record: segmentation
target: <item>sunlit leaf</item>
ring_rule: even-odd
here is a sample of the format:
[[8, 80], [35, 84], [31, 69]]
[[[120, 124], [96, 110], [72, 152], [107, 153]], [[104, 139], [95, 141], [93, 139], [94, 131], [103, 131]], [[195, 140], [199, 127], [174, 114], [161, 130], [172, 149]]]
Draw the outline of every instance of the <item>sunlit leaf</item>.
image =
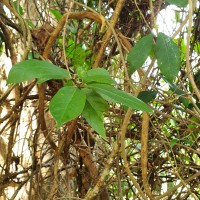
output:
[[85, 105], [86, 95], [77, 88], [72, 86], [68, 86], [61, 88], [52, 99], [50, 103], [50, 111], [55, 120], [56, 120], [59, 127], [64, 123], [69, 121], [79, 116], [83, 110]]
[[24, 14], [22, 6], [20, 5], [18, 1], [13, 1], [13, 4], [18, 13], [22, 16]]
[[8, 76], [8, 80], [7, 83], [19, 83], [25, 81], [31, 80], [35, 78], [39, 79], [38, 80], [38, 83], [41, 83], [51, 79], [62, 79], [69, 78], [69, 75], [67, 71], [66, 70], [59, 67], [48, 62], [40, 60], [36, 60], [33, 59], [29, 60], [23, 61], [13, 66], [10, 71]]
[[74, 50], [74, 52], [72, 60], [72, 64], [75, 66], [80, 66], [84, 65], [84, 63], [86, 58], [86, 54], [83, 48], [79, 46]]
[[50, 9], [50, 12], [54, 15], [57, 20], [60, 20], [62, 18], [62, 14], [57, 10], [53, 9]]
[[188, 164], [191, 162], [192, 162], [192, 161], [189, 156], [183, 155], [182, 159]]
[[87, 83], [92, 82], [104, 83], [111, 84], [115, 83], [115, 81], [111, 79], [110, 75], [108, 71], [102, 68], [95, 68], [97, 69], [92, 69], [83, 74], [82, 79], [83, 81]]

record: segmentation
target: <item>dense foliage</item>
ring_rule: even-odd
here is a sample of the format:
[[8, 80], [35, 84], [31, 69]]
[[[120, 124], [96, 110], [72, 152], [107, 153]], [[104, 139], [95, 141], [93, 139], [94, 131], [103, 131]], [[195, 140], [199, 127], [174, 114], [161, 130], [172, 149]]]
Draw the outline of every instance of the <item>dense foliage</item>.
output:
[[[38, 1], [32, 0], [18, 1], [0, 0], [0, 61], [1, 65], [0, 94], [0, 196], [4, 199], [136, 199], [200, 199], [200, 85], [199, 48], [200, 40], [199, 35], [200, 3], [194, 0], [161, 0], [157, 1], [147, 0], [112, 0], [86, 1], [58, 0], [52, 1], [46, 0]], [[165, 20], [163, 16], [169, 9], [174, 17], [170, 24], [164, 24]], [[12, 66], [8, 68], [10, 60]]]

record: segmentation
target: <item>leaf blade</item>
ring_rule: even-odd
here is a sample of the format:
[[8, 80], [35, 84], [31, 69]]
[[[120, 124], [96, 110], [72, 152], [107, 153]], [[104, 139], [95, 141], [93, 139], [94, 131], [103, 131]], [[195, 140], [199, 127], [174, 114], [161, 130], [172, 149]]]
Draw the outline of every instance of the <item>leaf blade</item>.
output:
[[112, 79], [111, 78], [109, 73], [106, 69], [100, 68], [95, 68], [97, 69], [92, 69], [88, 71], [83, 74], [82, 79], [85, 83], [95, 82], [102, 83], [113, 84], [116, 82]]
[[152, 91], [154, 90], [150, 91], [143, 91], [139, 93], [138, 98], [144, 102], [147, 103], [155, 99], [158, 92], [156, 91]]
[[86, 58], [86, 54], [83, 48], [79, 46], [74, 50], [74, 52], [72, 60], [72, 64], [77, 67], [77, 66], [81, 66], [85, 64], [84, 63]]
[[162, 33], [159, 33], [158, 36], [156, 44], [155, 53], [158, 62], [158, 66], [162, 73], [166, 78], [169, 82], [173, 82], [174, 78], [178, 75], [180, 64], [180, 52], [178, 47], [171, 39], [171, 38]]
[[30, 59], [31, 60], [26, 60], [19, 63], [13, 66], [9, 73], [7, 83], [19, 83], [24, 81], [28, 81], [35, 78], [38, 78], [38, 82], [41, 83], [48, 80], [53, 79], [60, 79], [69, 78], [69, 76], [68, 72], [64, 69], [60, 68], [57, 66], [52, 64], [45, 61], [40, 60]]
[[106, 135], [104, 125], [103, 117], [103, 113], [99, 112], [98, 111], [94, 109], [95, 108], [91, 106], [87, 100], [86, 102], [82, 115], [83, 113], [83, 116], [92, 128], [103, 137], [107, 136]]
[[128, 55], [127, 60], [129, 62], [130, 66], [130, 70], [129, 70], [131, 74], [135, 72], [138, 68], [142, 67], [142, 66], [148, 57], [153, 47], [153, 34], [148, 34], [150, 35], [145, 36], [139, 40], [131, 50]]
[[83, 116], [92, 128], [99, 134], [103, 137], [105, 138], [106, 136], [106, 132], [104, 127], [104, 123], [103, 114], [109, 107], [107, 102], [98, 94], [86, 88], [85, 87], [82, 91], [86, 94], [86, 103], [83, 112], [82, 111]]
[[55, 120], [56, 120], [59, 127], [64, 123], [65, 123], [79, 116], [83, 110], [85, 105], [86, 98], [85, 94], [78, 89], [78, 88], [71, 86], [67, 86], [62, 88], [61, 88], [52, 99], [49, 106], [50, 110], [51, 113]]
[[152, 111], [149, 106], [144, 103], [144, 102], [133, 96], [132, 96], [129, 94], [119, 90], [109, 85], [105, 84], [88, 84], [88, 87], [91, 88], [106, 100], [115, 103], [119, 103], [132, 108], [132, 109], [141, 110], [145, 112], [152, 112]]
[[188, 0], [164, 0], [167, 2], [170, 4], [171, 4], [181, 7], [186, 7], [188, 3]]

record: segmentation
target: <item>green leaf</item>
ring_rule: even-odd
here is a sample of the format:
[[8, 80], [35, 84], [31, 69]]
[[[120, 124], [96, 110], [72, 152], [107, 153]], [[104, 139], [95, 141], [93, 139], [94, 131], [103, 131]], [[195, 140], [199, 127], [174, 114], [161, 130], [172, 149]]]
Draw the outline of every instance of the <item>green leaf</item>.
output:
[[170, 147], [173, 148], [175, 144], [179, 141], [179, 140], [175, 138], [171, 140], [170, 143]]
[[86, 54], [83, 48], [79, 46], [74, 50], [74, 52], [72, 60], [72, 64], [75, 66], [80, 66], [84, 65], [84, 63], [86, 58]]
[[183, 105], [187, 108], [189, 106], [190, 102], [187, 98], [185, 98], [186, 95], [184, 91], [178, 88], [175, 84], [171, 83], [164, 78], [163, 78], [165, 82], [167, 82], [169, 84], [170, 88], [170, 90], [174, 92], [178, 95], [180, 95], [179, 99], [182, 104], [183, 102]]
[[77, 33], [77, 28], [76, 28], [72, 26], [67, 25], [67, 29], [72, 33], [74, 34]]
[[4, 36], [2, 32], [0, 30], [0, 57], [2, 55], [3, 49], [3, 43], [5, 40], [4, 41]]
[[119, 103], [133, 109], [140, 110], [146, 112], [152, 112], [151, 108], [142, 101], [135, 97], [130, 95], [131, 94], [126, 93], [111, 86], [106, 84], [88, 84], [88, 87], [91, 88], [106, 100], [115, 103]]
[[189, 156], [183, 155], [182, 159], [188, 164], [192, 162], [192, 161]]
[[81, 66], [76, 66], [76, 71], [77, 75], [81, 80], [82, 78], [84, 73], [86, 73], [89, 69], [90, 67], [85, 63]]
[[172, 182], [168, 182], [167, 184], [167, 188], [168, 190], [172, 188], [174, 188], [174, 183]]
[[96, 93], [87, 89], [84, 89], [84, 93], [86, 93], [86, 101], [84, 109], [82, 115], [83, 113], [83, 116], [94, 130], [98, 133], [103, 137], [107, 137], [106, 136], [104, 125], [103, 112], [109, 108], [109, 107], [106, 101], [100, 96]]
[[181, 56], [181, 60], [185, 60], [186, 50], [186, 46], [184, 40], [185, 39], [181, 39], [180, 38], [172, 40], [178, 45], [179, 45], [180, 52]]
[[194, 51], [199, 54], [200, 52], [200, 42], [196, 41], [195, 42], [194, 47]]
[[13, 4], [18, 13], [22, 16], [24, 12], [23, 13], [23, 8], [21, 6], [18, 1], [14, 1]]
[[144, 102], [147, 103], [155, 99], [158, 92], [156, 91], [143, 91], [139, 93], [138, 98]]
[[50, 111], [52, 115], [57, 122], [59, 128], [63, 123], [65, 123], [79, 116], [83, 110], [85, 105], [86, 97], [86, 95], [77, 88], [72, 86], [68, 86], [61, 88], [52, 99], [50, 103]]
[[171, 4], [181, 7], [186, 7], [188, 3], [188, 0], [164, 0], [167, 2], [170, 4]]
[[194, 142], [188, 139], [184, 139], [183, 142], [185, 145], [192, 145]]
[[68, 72], [64, 69], [60, 68], [57, 66], [45, 61], [30, 59], [32, 60], [29, 60], [23, 61], [13, 66], [9, 73], [7, 83], [18, 83], [36, 78], [38, 79], [38, 83], [41, 83], [51, 79], [62, 79], [69, 78], [69, 76]]
[[128, 55], [127, 60], [129, 62], [130, 66], [130, 72], [131, 74], [135, 72], [138, 68], [142, 67], [142, 66], [148, 57], [153, 47], [153, 35], [151, 34], [148, 35], [140, 39], [131, 50]]
[[108, 71], [102, 68], [95, 68], [97, 69], [92, 69], [83, 74], [82, 79], [84, 82], [88, 83], [93, 82], [104, 83], [111, 84], [115, 83], [115, 81], [111, 79], [110, 75]]
[[57, 10], [53, 9], [50, 9], [50, 12], [54, 15], [57, 20], [60, 20], [62, 18], [62, 14]]
[[73, 58], [75, 46], [75, 42], [71, 39], [69, 39], [68, 42], [68, 44], [65, 51], [66, 51], [66, 57], [69, 58]]
[[162, 33], [159, 33], [158, 36], [156, 44], [155, 53], [158, 62], [158, 66], [162, 73], [166, 78], [169, 82], [172, 82], [174, 78], [178, 75], [180, 64], [180, 52], [178, 47], [171, 39], [171, 38]]

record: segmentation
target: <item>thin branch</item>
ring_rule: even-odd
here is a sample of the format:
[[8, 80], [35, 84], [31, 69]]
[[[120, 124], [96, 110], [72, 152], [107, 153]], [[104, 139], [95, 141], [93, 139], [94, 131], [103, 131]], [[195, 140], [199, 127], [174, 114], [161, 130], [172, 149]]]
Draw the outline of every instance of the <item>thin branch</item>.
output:
[[193, 16], [193, 11], [194, 7], [193, 0], [189, 0], [189, 14], [188, 27], [187, 36], [186, 41], [187, 39], [186, 50], [186, 72], [193, 89], [197, 96], [200, 102], [200, 92], [194, 80], [193, 72], [190, 64], [190, 41], [192, 28]]
[[130, 119], [132, 115], [132, 110], [129, 108], [124, 118], [124, 120], [121, 131], [121, 154], [124, 162], [124, 166], [127, 173], [127, 174], [130, 178], [133, 183], [133, 184], [138, 191], [137, 196], [140, 196], [144, 199], [142, 200], [147, 200], [147, 199], [139, 184], [138, 184], [131, 171], [129, 167], [129, 164], [127, 160], [127, 153], [125, 149], [126, 149], [125, 144], [125, 138], [127, 127], [129, 123]]
[[[97, 56], [95, 62], [93, 66], [93, 68], [95, 68], [99, 67], [104, 53], [105, 51], [105, 49], [109, 41], [112, 34], [112, 30], [110, 29], [108, 29], [104, 35], [102, 39], [102, 43]], [[119, 17], [121, 11], [124, 5], [125, 1], [126, 0], [118, 0], [116, 6], [116, 7], [112, 16], [110, 24], [112, 27], [113, 28], [114, 28], [116, 24]]]
[[167, 196], [168, 196], [175, 192], [179, 187], [183, 186], [183, 182], [186, 184], [199, 177], [200, 176], [200, 172], [197, 172], [197, 173], [193, 175], [187, 179], [186, 179], [182, 181], [177, 185], [170, 189], [168, 191], [161, 195], [155, 198], [155, 200], [160, 200]]
[[148, 160], [148, 141], [149, 123], [150, 119], [148, 114], [145, 111], [143, 114], [142, 126], [141, 141], [141, 162], [142, 178], [145, 191], [147, 195], [148, 195], [151, 200], [154, 199], [151, 191], [150, 186], [148, 182], [148, 172], [147, 168]]

